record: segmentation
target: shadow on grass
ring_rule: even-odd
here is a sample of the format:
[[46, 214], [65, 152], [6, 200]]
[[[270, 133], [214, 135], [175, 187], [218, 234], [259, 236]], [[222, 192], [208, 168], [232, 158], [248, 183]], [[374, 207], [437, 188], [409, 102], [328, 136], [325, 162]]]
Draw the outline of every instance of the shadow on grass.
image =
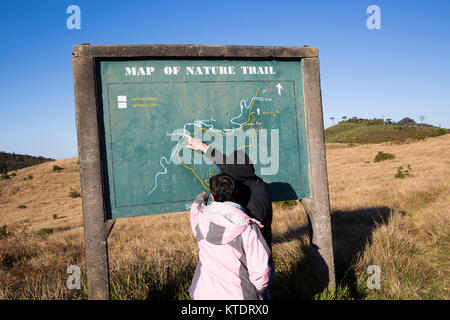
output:
[[[357, 276], [352, 266], [359, 254], [363, 251], [365, 246], [370, 239], [372, 232], [379, 226], [387, 222], [391, 213], [391, 209], [387, 207], [376, 207], [374, 208], [365, 208], [356, 210], [342, 211], [335, 211], [331, 213], [332, 235], [335, 266], [336, 282], [338, 290], [347, 287], [347, 292], [340, 297], [337, 291], [337, 298], [350, 299], [348, 298], [359, 299], [364, 298], [364, 292], [358, 288]], [[314, 254], [314, 249], [309, 251], [309, 244], [304, 242], [305, 236], [309, 236], [309, 227], [304, 225], [290, 230], [282, 235], [274, 236], [274, 244], [297, 239], [300, 241], [302, 254], [297, 259], [292, 267], [286, 272], [280, 271], [275, 273], [271, 290], [273, 299], [314, 299], [325, 290], [324, 285], [320, 285], [316, 279], [316, 273], [307, 256]]]
[[[377, 227], [387, 222], [391, 213], [391, 209], [384, 207], [376, 207], [345, 211], [335, 211], [331, 213], [336, 280], [338, 288], [335, 296], [325, 295], [320, 296], [324, 291], [325, 287], [316, 280], [316, 272], [307, 257], [310, 253], [308, 240], [309, 226], [305, 225], [292, 229], [281, 235], [274, 235], [273, 241], [274, 245], [295, 240], [300, 240], [300, 252], [292, 252], [295, 256], [284, 264], [284, 260], [276, 259], [276, 270], [271, 289], [271, 295], [273, 300], [281, 300], [342, 299], [364, 299], [364, 290], [358, 289], [357, 276], [353, 268], [353, 264], [370, 239], [372, 233]], [[161, 266], [154, 266], [149, 269], [132, 272], [132, 279], [123, 276], [115, 277], [113, 292], [113, 299], [141, 299], [162, 300], [189, 299], [188, 290], [191, 283], [195, 268], [195, 264], [188, 259], [178, 261], [174, 259], [172, 268], [166, 268], [161, 270]]]
[[186, 265], [178, 267], [176, 271], [170, 273], [171, 275], [166, 281], [160, 282], [155, 285], [150, 287], [146, 299], [149, 300], [183, 300], [190, 299], [188, 291], [192, 279], [194, 274], [195, 269], [195, 265]]
[[386, 224], [393, 211], [393, 210], [387, 207], [378, 207], [374, 208], [367, 208], [349, 211], [336, 211], [332, 213], [331, 218], [332, 225], [335, 268], [337, 283], [348, 286], [352, 296], [356, 299], [360, 299], [364, 297], [362, 292], [358, 289], [357, 276], [352, 265], [363, 250], [368, 242], [374, 230], [381, 225]]
[[149, 266], [144, 264], [134, 267], [133, 270], [127, 270], [127, 272], [119, 271], [115, 271], [112, 276], [111, 283], [111, 298], [115, 300], [182, 300], [189, 299], [188, 291], [195, 269], [195, 264], [188, 262], [173, 261], [173, 267], [163, 267], [156, 265]]

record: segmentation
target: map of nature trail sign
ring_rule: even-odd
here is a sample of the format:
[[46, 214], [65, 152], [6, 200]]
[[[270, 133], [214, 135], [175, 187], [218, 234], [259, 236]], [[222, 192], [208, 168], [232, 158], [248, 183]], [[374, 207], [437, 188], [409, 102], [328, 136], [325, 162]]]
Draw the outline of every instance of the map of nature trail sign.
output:
[[201, 191], [209, 191], [208, 181], [210, 176], [218, 172], [217, 166], [206, 156], [188, 149], [186, 135], [197, 137], [227, 155], [236, 150], [244, 150], [255, 166], [256, 173], [266, 181], [273, 201], [300, 199], [311, 222], [312, 256], [320, 282], [330, 290], [334, 289], [335, 283], [323, 125], [318, 58], [318, 49], [307, 47], [207, 46], [197, 45], [126, 45], [108, 46], [74, 45], [73, 60], [74, 83], [83, 208], [89, 299], [109, 299], [109, 278], [106, 240], [116, 218], [182, 211], [188, 210], [191, 202]]
[[103, 121], [105, 148], [106, 181], [109, 192], [106, 196], [112, 218], [189, 210], [190, 202], [202, 191], [209, 191], [208, 178], [219, 170], [205, 157], [195, 165], [194, 158], [200, 156], [187, 148], [184, 134], [201, 135], [203, 142], [214, 143], [216, 148], [228, 155], [236, 149], [245, 150], [256, 167], [256, 171], [271, 187], [274, 200], [302, 199], [310, 196], [305, 118], [301, 78], [301, 61], [192, 60], [127, 60], [123, 61], [99, 61], [101, 97], [101, 116]]

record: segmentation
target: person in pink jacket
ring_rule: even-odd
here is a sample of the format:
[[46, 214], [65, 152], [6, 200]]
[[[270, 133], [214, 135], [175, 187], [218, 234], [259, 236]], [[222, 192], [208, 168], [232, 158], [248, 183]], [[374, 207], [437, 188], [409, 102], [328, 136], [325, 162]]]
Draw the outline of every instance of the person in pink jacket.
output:
[[219, 174], [210, 178], [209, 183], [213, 202], [207, 206], [208, 196], [204, 192], [197, 196], [191, 207], [190, 215], [191, 227], [199, 247], [199, 259], [189, 292], [191, 298], [197, 300], [260, 300], [263, 290], [267, 287], [271, 269], [269, 263], [271, 252], [260, 230], [263, 227], [260, 222], [247, 216], [241, 206], [233, 201], [235, 197], [236, 190], [235, 183], [232, 178], [224, 174]]

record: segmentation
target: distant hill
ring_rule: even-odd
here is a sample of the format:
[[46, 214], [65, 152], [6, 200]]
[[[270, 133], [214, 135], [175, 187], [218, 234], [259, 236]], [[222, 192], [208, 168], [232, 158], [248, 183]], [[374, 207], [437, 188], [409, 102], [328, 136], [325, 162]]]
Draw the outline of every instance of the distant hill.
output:
[[408, 117], [406, 117], [404, 118], [396, 123], [396, 124], [407, 125], [417, 125], [417, 123], [412, 119]]
[[386, 121], [382, 119], [373, 119], [373, 120], [357, 118], [352, 118], [325, 129], [325, 141], [331, 143], [379, 143], [391, 141], [405, 141], [409, 139], [414, 139], [421, 140], [427, 137], [433, 137], [443, 135], [450, 132], [450, 130], [436, 127], [428, 124], [418, 124], [413, 120], [409, 118], [405, 118], [398, 122]]
[[54, 159], [49, 158], [45, 158], [41, 156], [37, 157], [28, 155], [24, 155], [12, 153], [0, 152], [0, 173], [5, 173], [23, 168], [31, 166], [50, 161], [54, 161]]

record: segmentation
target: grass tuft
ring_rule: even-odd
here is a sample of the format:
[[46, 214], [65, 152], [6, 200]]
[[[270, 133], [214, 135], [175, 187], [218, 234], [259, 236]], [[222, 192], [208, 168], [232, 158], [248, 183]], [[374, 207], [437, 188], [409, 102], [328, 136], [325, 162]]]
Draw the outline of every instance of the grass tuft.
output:
[[397, 173], [394, 176], [394, 178], [399, 179], [403, 179], [407, 177], [411, 177], [412, 175], [412, 167], [408, 164], [406, 169], [405, 169], [401, 166], [397, 169]]
[[5, 238], [8, 234], [8, 232], [7, 225], [4, 225], [0, 227], [0, 239], [3, 238]]
[[8, 174], [4, 173], [5, 174], [1, 174], [0, 179], [1, 180], [5, 180], [10, 179], [10, 176]]
[[36, 234], [41, 237], [44, 238], [54, 233], [53, 229], [49, 228], [42, 228], [38, 230]]
[[53, 172], [61, 172], [64, 168], [61, 167], [57, 165], [54, 165], [52, 169]]
[[71, 191], [69, 193], [69, 197], [72, 198], [77, 198], [81, 197], [81, 194], [77, 191], [76, 190], [71, 188]]
[[390, 153], [386, 153], [382, 151], [379, 151], [375, 157], [374, 160], [374, 162], [379, 162], [387, 160], [395, 159], [395, 155]]

